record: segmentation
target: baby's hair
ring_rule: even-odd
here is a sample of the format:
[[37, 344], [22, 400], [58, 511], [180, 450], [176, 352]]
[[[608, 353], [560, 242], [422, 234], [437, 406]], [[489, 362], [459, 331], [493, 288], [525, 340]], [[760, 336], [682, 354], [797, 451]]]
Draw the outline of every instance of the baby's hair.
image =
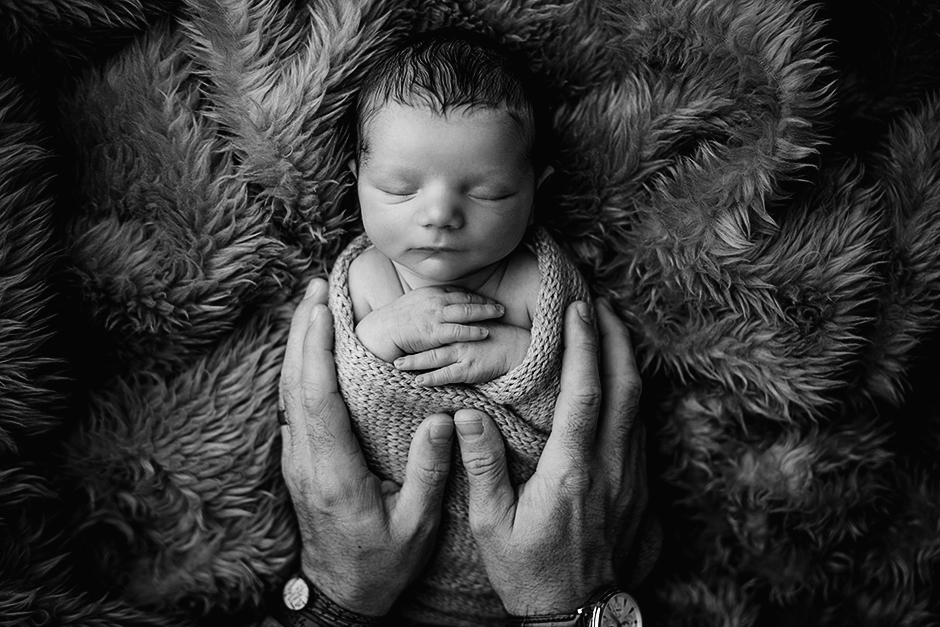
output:
[[541, 117], [533, 101], [534, 81], [528, 69], [494, 41], [471, 31], [453, 28], [447, 28], [419, 34], [410, 38], [371, 67], [359, 92], [356, 109], [357, 156], [361, 160], [369, 155], [365, 140], [364, 127], [384, 105], [390, 102], [413, 106], [425, 106], [442, 116], [455, 108], [504, 108], [518, 125], [521, 136], [528, 146], [527, 155], [537, 168], [544, 162], [540, 140]]

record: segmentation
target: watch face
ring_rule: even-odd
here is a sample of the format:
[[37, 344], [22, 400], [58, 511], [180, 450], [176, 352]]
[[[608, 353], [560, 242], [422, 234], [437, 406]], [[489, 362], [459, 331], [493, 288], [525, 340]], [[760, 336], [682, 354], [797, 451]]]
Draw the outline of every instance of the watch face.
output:
[[287, 582], [283, 589], [283, 597], [285, 605], [290, 609], [295, 611], [303, 609], [306, 606], [309, 599], [309, 588], [304, 580], [299, 577], [294, 577]]
[[608, 599], [604, 606], [600, 619], [600, 627], [642, 627], [642, 620], [638, 606], [634, 599], [629, 594], [622, 592], [618, 592]]

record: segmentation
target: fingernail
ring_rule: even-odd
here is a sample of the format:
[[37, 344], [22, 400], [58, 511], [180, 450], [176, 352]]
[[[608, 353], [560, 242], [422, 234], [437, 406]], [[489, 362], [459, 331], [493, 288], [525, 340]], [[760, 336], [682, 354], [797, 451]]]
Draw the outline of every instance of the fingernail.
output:
[[321, 313], [325, 311], [328, 308], [322, 304], [318, 304], [313, 307], [310, 318], [311, 323], [315, 321]]
[[583, 301], [578, 301], [576, 304], [577, 312], [584, 322], [591, 324], [592, 322], [589, 308], [587, 303]]
[[505, 313], [505, 308], [502, 304], [498, 304], [495, 306], [497, 311], [501, 315]]
[[450, 422], [432, 424], [430, 428], [430, 438], [433, 443], [438, 444], [446, 444], [451, 441], [454, 430], [454, 424]]
[[321, 283], [318, 279], [314, 279], [309, 282], [305, 292], [304, 299], [309, 298], [319, 292], [321, 288]]
[[404, 365], [405, 361], [404, 358], [396, 358], [393, 363], [396, 368], [400, 368]]
[[419, 385], [423, 385], [426, 381], [426, 377], [423, 375], [418, 375], [415, 379], [416, 383]]
[[470, 418], [464, 418], [460, 420], [455, 420], [456, 429], [461, 438], [467, 441], [474, 441], [483, 434], [483, 427], [482, 420], [478, 417], [474, 416]]

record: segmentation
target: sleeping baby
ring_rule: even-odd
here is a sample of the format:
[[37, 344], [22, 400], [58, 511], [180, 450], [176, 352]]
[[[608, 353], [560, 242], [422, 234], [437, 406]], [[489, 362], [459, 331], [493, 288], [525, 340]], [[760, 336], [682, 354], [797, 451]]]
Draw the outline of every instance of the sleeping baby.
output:
[[[419, 35], [378, 63], [365, 80], [357, 106], [358, 156], [349, 164], [356, 177], [359, 204], [365, 233], [350, 244], [337, 261], [330, 278], [330, 307], [335, 317], [337, 378], [367, 460], [377, 476], [401, 482], [413, 432], [426, 415], [469, 407], [480, 408], [495, 418], [506, 441], [512, 478], [518, 483], [532, 474], [548, 434], [560, 378], [563, 314], [570, 301], [589, 299], [584, 281], [550, 237], [533, 223], [536, 190], [552, 170], [542, 162], [526, 74], [493, 44], [469, 33], [450, 30]], [[467, 486], [463, 471], [452, 472], [436, 549], [426, 569], [401, 600], [399, 610], [413, 620], [438, 624], [483, 624], [499, 622], [504, 615], [501, 603], [489, 584], [467, 521]]]

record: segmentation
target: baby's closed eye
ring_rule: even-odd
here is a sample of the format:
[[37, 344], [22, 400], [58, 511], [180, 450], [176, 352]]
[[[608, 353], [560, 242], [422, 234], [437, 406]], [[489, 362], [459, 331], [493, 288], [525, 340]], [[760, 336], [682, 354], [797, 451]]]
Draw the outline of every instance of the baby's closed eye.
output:
[[515, 196], [517, 192], [496, 192], [476, 191], [470, 194], [469, 196], [475, 200], [487, 202], [496, 202], [509, 199]]
[[388, 195], [397, 197], [401, 197], [414, 195], [416, 191], [410, 188], [401, 187], [403, 188], [376, 188], [381, 192]]

